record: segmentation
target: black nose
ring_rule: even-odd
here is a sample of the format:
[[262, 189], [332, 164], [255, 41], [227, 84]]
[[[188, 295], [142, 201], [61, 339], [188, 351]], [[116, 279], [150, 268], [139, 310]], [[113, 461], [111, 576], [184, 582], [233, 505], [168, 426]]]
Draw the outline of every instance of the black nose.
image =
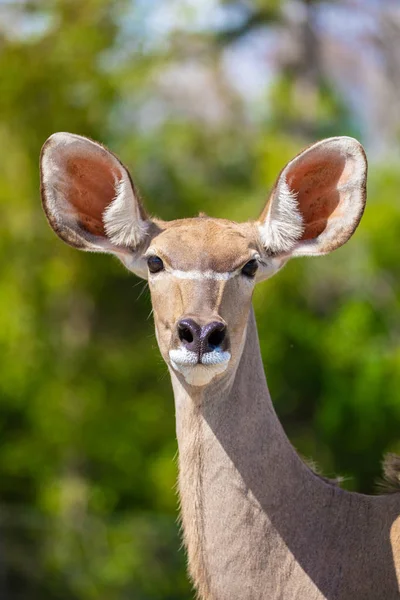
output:
[[200, 357], [204, 354], [213, 351], [221, 346], [226, 337], [226, 327], [222, 322], [216, 321], [211, 322], [201, 327], [201, 326], [189, 317], [178, 322], [178, 332], [179, 338], [186, 349], [197, 353]]

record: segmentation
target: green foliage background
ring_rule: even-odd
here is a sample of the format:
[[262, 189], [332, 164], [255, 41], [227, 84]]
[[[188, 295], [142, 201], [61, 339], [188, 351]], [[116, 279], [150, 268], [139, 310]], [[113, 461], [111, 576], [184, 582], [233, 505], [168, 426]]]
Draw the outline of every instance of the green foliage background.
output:
[[[359, 122], [331, 81], [320, 73], [312, 76], [314, 110], [294, 100], [301, 67], [277, 69], [267, 93], [250, 115], [244, 99], [227, 88], [218, 61], [227, 45], [246, 35], [251, 28], [279, 23], [283, 2], [221, 2], [221, 6], [243, 4], [254, 21], [222, 30], [179, 28], [161, 42], [148, 25], [148, 14], [158, 3], [120, 0], [55, 0], [51, 2], [0, 3], [0, 15], [16, 17], [0, 30], [0, 481], [0, 597], [36, 600], [181, 600], [193, 597], [186, 575], [177, 522], [174, 409], [168, 374], [156, 347], [147, 287], [108, 256], [82, 254], [60, 243], [48, 227], [40, 207], [38, 161], [41, 145], [52, 132], [65, 130], [87, 135], [110, 146], [130, 168], [150, 210], [166, 219], [195, 215], [200, 211], [237, 220], [256, 217], [281, 167], [307, 143], [323, 136], [343, 134], [363, 136]], [[292, 261], [280, 275], [256, 289], [255, 301], [264, 361], [272, 396], [289, 437], [302, 455], [314, 457], [326, 475], [345, 474], [348, 488], [371, 493], [385, 451], [400, 452], [400, 354], [399, 259], [400, 237], [399, 162], [371, 163], [368, 207], [359, 230], [348, 245], [327, 258]], [[221, 118], [206, 121], [160, 94], [159, 81], [168, 68], [191, 64], [193, 56], [214, 73], [225, 108]], [[189, 11], [194, 2], [180, 3]]]

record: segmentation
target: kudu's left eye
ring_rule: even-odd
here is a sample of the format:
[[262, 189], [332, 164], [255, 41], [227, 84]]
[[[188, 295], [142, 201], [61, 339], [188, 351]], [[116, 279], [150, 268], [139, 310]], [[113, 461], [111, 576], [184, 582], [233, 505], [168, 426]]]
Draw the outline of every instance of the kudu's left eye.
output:
[[157, 256], [150, 256], [147, 261], [148, 266], [150, 273], [156, 273], [162, 270], [163, 270], [164, 266], [162, 259]]
[[257, 271], [258, 267], [258, 263], [256, 259], [253, 259], [246, 263], [242, 269], [242, 274], [249, 278], [253, 278], [255, 275]]

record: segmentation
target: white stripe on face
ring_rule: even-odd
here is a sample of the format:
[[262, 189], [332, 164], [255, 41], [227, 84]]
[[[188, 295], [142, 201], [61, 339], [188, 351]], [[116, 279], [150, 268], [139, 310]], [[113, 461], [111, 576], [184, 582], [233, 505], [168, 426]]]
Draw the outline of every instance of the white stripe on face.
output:
[[[189, 270], [187, 271], [178, 269], [174, 269], [168, 266], [164, 266], [164, 270], [156, 274], [158, 278], [164, 274], [172, 275], [174, 278], [190, 280], [204, 280], [227, 281], [237, 276], [241, 272], [241, 268], [238, 268], [233, 271], [227, 272], [220, 272], [209, 269], [203, 271], [197, 270]], [[145, 259], [151, 256], [158, 256], [157, 251], [153, 250], [145, 255]], [[250, 260], [259, 260], [260, 258], [259, 254], [256, 254], [248, 259]]]
[[[218, 272], [210, 270], [202, 271], [188, 271], [166, 268], [161, 272], [155, 274], [157, 278], [167, 275], [183, 280], [212, 281], [227, 281], [240, 275], [240, 269], [232, 272]], [[255, 278], [246, 278], [246, 281], [254, 284]]]
[[180, 279], [201, 280], [208, 280], [225, 281], [230, 279], [237, 275], [237, 271], [231, 272], [225, 272], [223, 273], [210, 270], [202, 271], [185, 271], [173, 269], [168, 269], [167, 272], [173, 276]]

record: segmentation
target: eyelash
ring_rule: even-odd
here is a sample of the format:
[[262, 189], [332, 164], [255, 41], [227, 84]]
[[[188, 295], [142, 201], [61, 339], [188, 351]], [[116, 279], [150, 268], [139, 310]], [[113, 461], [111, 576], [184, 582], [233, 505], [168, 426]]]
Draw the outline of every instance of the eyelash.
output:
[[250, 279], [253, 279], [258, 269], [258, 262], [256, 259], [252, 259], [246, 263], [243, 267], [241, 271], [242, 274], [246, 277]]

